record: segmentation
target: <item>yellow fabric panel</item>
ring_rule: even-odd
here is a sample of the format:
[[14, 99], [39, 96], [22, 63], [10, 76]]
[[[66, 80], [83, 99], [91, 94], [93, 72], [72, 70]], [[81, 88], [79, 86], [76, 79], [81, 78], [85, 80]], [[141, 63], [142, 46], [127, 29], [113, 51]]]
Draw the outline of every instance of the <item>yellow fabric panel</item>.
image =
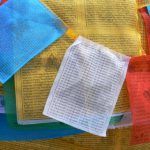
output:
[[[137, 11], [137, 4], [135, 0], [119, 0], [119, 4], [117, 0], [93, 0], [66, 0], [62, 1], [46, 0], [41, 0], [47, 7], [52, 9], [68, 26], [74, 32], [69, 31], [72, 37], [76, 38], [75, 34], [76, 35], [80, 34], [96, 42], [97, 42], [117, 51], [131, 56], [140, 55], [142, 50], [141, 41], [139, 31], [139, 27]], [[48, 94], [53, 83], [55, 77], [59, 68], [60, 63], [67, 48], [72, 44], [73, 40], [69, 39], [66, 34], [51, 46], [47, 48], [44, 52], [31, 61], [16, 74], [15, 78], [17, 107], [18, 117], [19, 120], [24, 120], [45, 119], [42, 113]], [[129, 110], [129, 102], [127, 93], [126, 86], [124, 86], [121, 93], [116, 107], [114, 112], [123, 112]]]

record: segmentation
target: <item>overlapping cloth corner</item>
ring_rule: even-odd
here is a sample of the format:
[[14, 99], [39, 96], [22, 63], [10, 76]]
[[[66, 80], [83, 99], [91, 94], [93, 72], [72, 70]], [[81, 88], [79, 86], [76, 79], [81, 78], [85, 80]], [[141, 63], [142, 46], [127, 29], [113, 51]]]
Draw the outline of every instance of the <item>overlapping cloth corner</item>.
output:
[[0, 7], [0, 43], [0, 79], [0, 83], [4, 83], [14, 74], [29, 61], [38, 54], [55, 41], [65, 33], [66, 29], [65, 25], [62, 22], [53, 12], [49, 10], [38, 0], [9, 0], [8, 2], [1, 6]]
[[150, 0], [136, 0], [138, 5], [138, 8], [140, 8], [150, 5]]

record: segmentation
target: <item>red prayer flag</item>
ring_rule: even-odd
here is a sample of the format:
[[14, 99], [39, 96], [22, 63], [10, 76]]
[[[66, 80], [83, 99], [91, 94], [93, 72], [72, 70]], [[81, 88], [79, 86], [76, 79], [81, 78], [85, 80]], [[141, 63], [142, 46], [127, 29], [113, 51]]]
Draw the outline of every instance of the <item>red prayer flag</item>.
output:
[[131, 144], [139, 144], [146, 143], [150, 142], [150, 56], [138, 56], [140, 57], [135, 57], [131, 58], [129, 65], [129, 66], [126, 79], [129, 96], [131, 109], [132, 113], [133, 124], [132, 131]]

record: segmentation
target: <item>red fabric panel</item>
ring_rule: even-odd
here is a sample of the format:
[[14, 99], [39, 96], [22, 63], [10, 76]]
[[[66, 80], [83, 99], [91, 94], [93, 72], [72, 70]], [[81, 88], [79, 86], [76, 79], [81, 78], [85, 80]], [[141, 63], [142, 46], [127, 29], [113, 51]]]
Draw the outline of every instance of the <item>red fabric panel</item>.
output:
[[131, 58], [129, 65], [129, 66], [126, 79], [129, 96], [131, 109], [132, 114], [133, 124], [132, 131], [131, 144], [139, 144], [146, 143], [150, 142], [150, 56], [142, 56], [138, 57], [135, 57]]

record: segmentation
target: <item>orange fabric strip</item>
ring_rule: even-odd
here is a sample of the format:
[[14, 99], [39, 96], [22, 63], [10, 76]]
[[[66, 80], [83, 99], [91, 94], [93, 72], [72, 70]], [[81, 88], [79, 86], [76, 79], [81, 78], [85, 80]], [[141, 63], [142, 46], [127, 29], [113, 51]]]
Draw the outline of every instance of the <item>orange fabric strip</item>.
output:
[[140, 12], [143, 18], [145, 26], [147, 38], [148, 46], [148, 50], [145, 51], [147, 52], [145, 53], [150, 54], [150, 16], [149, 15], [146, 7], [139, 9]]

